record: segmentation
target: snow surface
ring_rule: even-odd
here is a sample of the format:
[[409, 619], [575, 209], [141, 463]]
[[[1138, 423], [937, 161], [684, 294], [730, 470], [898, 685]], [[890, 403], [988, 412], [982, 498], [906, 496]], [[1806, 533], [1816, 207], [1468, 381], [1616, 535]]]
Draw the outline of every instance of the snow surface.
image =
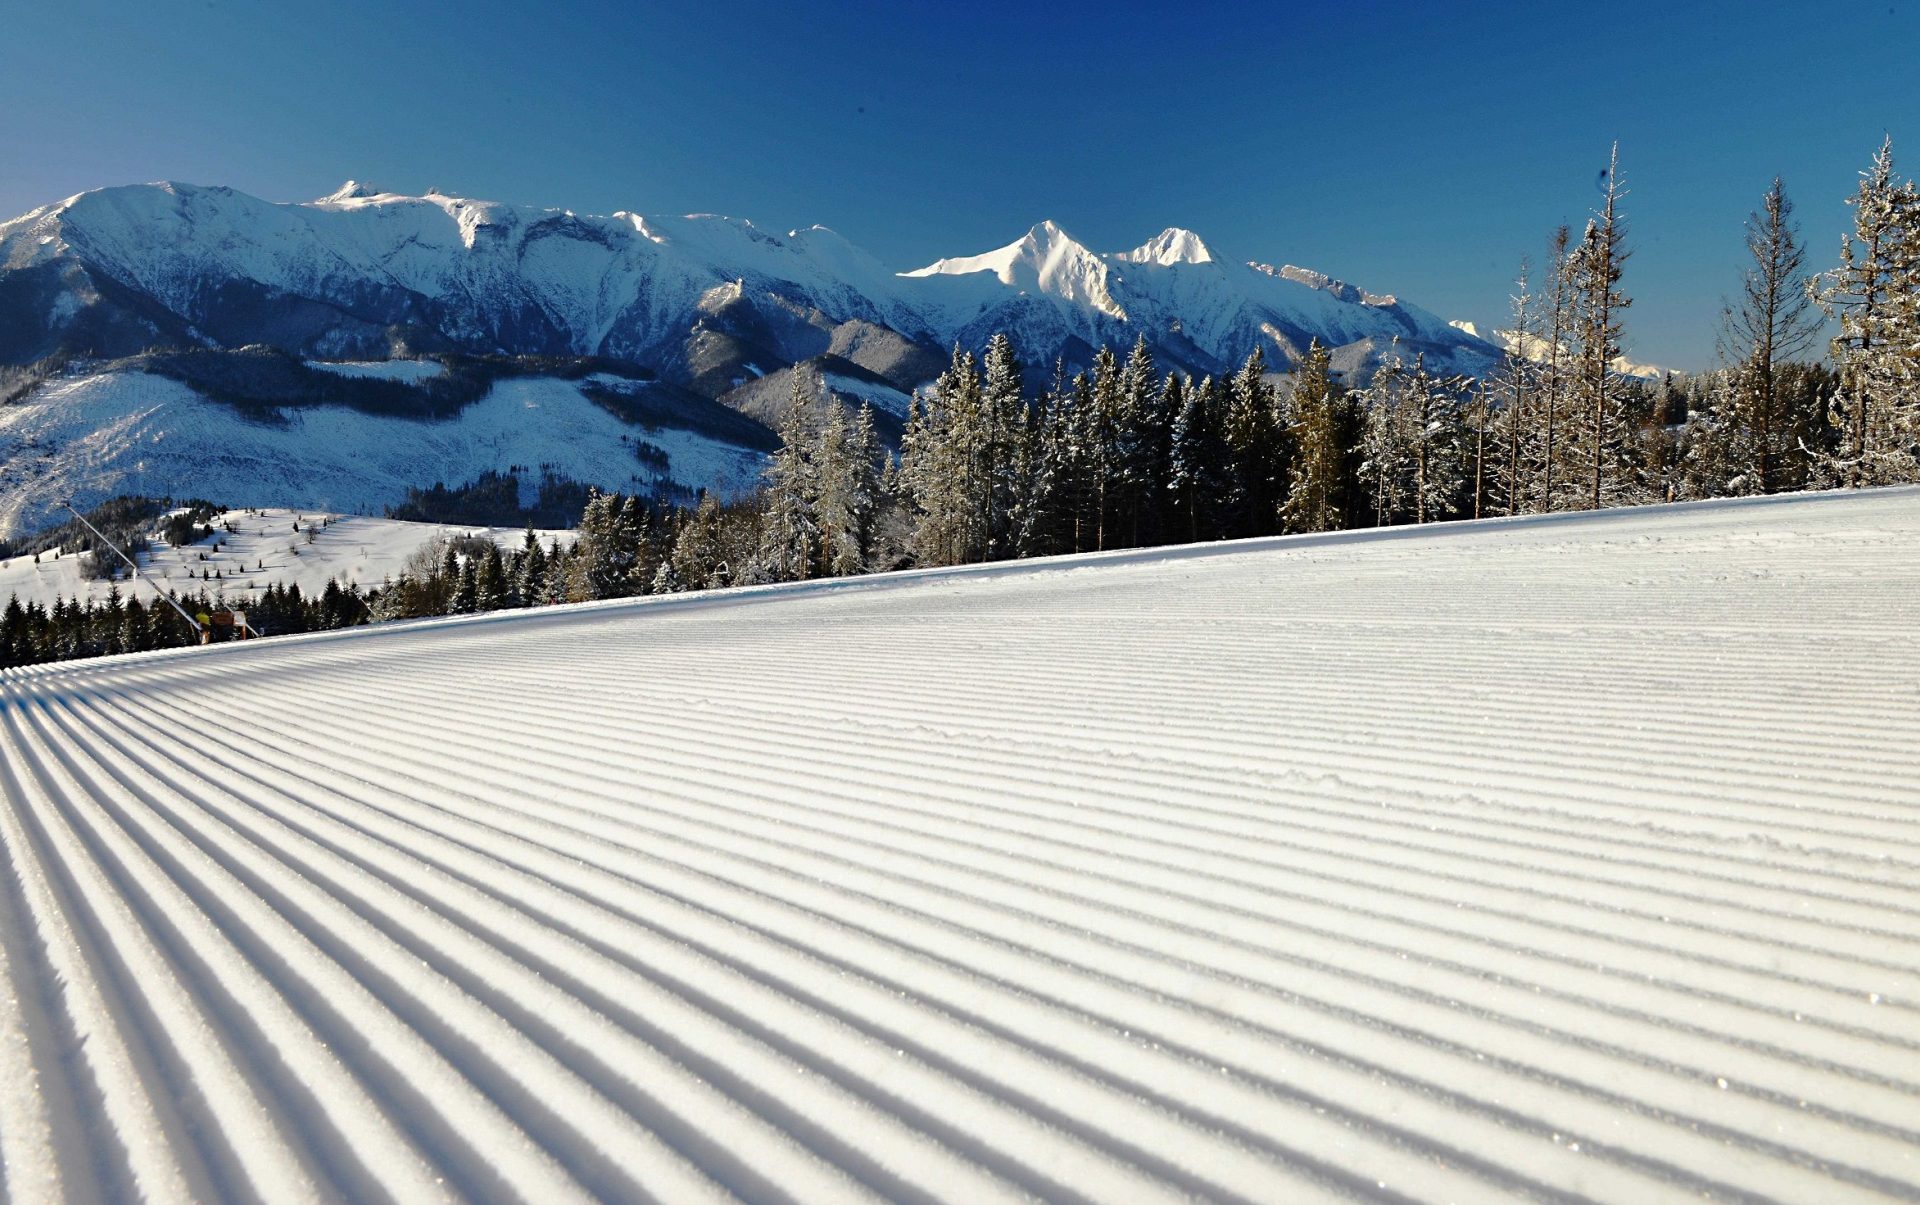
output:
[[306, 361], [309, 367], [351, 377], [396, 380], [408, 383], [415, 383], [437, 377], [443, 372], [443, 366], [436, 361], [399, 359], [382, 361]]
[[1920, 1182], [1920, 490], [1894, 490], [1276, 540], [552, 609], [14, 671], [0, 675], [0, 1145], [8, 1196], [85, 1198], [1002, 1199], [1912, 1199]]
[[280, 424], [253, 421], [167, 377], [131, 372], [97, 374], [51, 381], [20, 402], [0, 409], [0, 536], [34, 530], [57, 518], [60, 500], [70, 498], [83, 509], [118, 493], [207, 498], [216, 502], [374, 513], [404, 500], [407, 488], [464, 484], [486, 472], [530, 466], [522, 481], [530, 491], [544, 468], [603, 489], [650, 490], [657, 474], [637, 459], [631, 439], [643, 439], [668, 453], [668, 475], [680, 483], [732, 495], [757, 485], [761, 454], [680, 430], [630, 427], [585, 398], [574, 383], [550, 379], [507, 379], [451, 419], [420, 421], [328, 406], [285, 411]]
[[[489, 538], [509, 552], [523, 547], [525, 530], [419, 523], [280, 508], [229, 511], [211, 520], [216, 535], [177, 549], [156, 538], [148, 552], [136, 554], [144, 580], [161, 589], [224, 595], [233, 605], [243, 606], [271, 585], [298, 585], [305, 595], [318, 595], [330, 580], [372, 588], [401, 573], [409, 557], [430, 539], [466, 535]], [[36, 564], [31, 554], [0, 560], [0, 606], [10, 597], [50, 604], [58, 597], [104, 601], [116, 583], [82, 578], [80, 555], [69, 553], [55, 557], [50, 550]], [[151, 588], [125, 577], [116, 584], [123, 597], [136, 597], [149, 606], [156, 600]], [[555, 540], [567, 547], [577, 535], [572, 531], [541, 530], [536, 533], [543, 547]], [[218, 580], [201, 579], [202, 571], [222, 573]], [[239, 530], [231, 534], [224, 529], [229, 521]]]

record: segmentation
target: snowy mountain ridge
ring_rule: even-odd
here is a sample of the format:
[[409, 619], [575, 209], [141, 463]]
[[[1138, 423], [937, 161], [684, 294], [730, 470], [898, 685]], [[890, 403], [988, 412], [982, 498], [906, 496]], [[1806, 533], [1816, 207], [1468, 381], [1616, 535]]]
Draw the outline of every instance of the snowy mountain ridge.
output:
[[[1530, 335], [1523, 340], [1510, 330], [1492, 330], [1490, 337], [1481, 334], [1475, 322], [1454, 319], [1449, 325], [1476, 338], [1485, 339], [1506, 351], [1516, 351], [1530, 361], [1543, 364], [1550, 358], [1551, 340], [1537, 335]], [[1622, 376], [1656, 380], [1666, 375], [1672, 370], [1656, 365], [1638, 363], [1622, 355], [1614, 358], [1610, 365], [1612, 371]]]
[[897, 273], [821, 225], [776, 236], [743, 219], [720, 216], [591, 215], [444, 195], [404, 196], [351, 180], [330, 195], [307, 203], [271, 203], [228, 188], [165, 182], [91, 190], [0, 225], [0, 363], [25, 363], [62, 349], [107, 357], [158, 345], [234, 347], [263, 342], [303, 356], [380, 358], [409, 350], [612, 356], [637, 362], [713, 397], [745, 379], [748, 362], [766, 370], [825, 354], [840, 354], [910, 390], [953, 344], [978, 345], [997, 330], [1011, 334], [1030, 363], [1083, 362], [1100, 343], [1125, 345], [1144, 334], [1167, 367], [1218, 373], [1260, 346], [1275, 369], [1286, 369], [1315, 337], [1339, 350], [1335, 363], [1365, 369], [1396, 339], [1451, 371], [1485, 370], [1499, 350], [1418, 307], [1301, 269], [1227, 262], [1191, 231], [1171, 227], [1130, 252], [1096, 253], [1049, 220], [1004, 247]]

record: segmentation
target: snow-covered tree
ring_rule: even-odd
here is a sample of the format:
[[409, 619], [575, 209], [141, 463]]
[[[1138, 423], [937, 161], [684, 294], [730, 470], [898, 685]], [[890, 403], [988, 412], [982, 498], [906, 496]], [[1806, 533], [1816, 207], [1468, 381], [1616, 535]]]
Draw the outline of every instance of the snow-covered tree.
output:
[[827, 573], [840, 577], [867, 572], [873, 549], [874, 523], [880, 496], [879, 463], [881, 454], [870, 407], [864, 405], [852, 420], [845, 407], [833, 404], [820, 434], [814, 508]]
[[1262, 350], [1256, 347], [1233, 377], [1228, 388], [1228, 406], [1224, 433], [1229, 465], [1229, 495], [1227, 503], [1231, 535], [1252, 537], [1276, 531], [1285, 480], [1284, 434], [1272, 386], [1265, 379], [1267, 364]]
[[1627, 253], [1624, 245], [1625, 225], [1620, 203], [1625, 191], [1620, 184], [1616, 143], [1605, 176], [1605, 200], [1590, 222], [1574, 251], [1572, 271], [1574, 325], [1571, 333], [1576, 351], [1572, 433], [1585, 472], [1580, 504], [1590, 509], [1632, 500], [1633, 479], [1624, 385], [1614, 367], [1621, 353], [1622, 312], [1631, 302], [1619, 286]]
[[1418, 357], [1404, 396], [1409, 412], [1403, 428], [1412, 438], [1413, 500], [1415, 522], [1423, 523], [1457, 516], [1469, 481], [1470, 452], [1464, 402], [1465, 381], [1460, 378], [1443, 378], [1426, 369], [1423, 357]]
[[1386, 357], [1359, 398], [1364, 415], [1360, 448], [1361, 457], [1360, 474], [1371, 498], [1374, 526], [1385, 526], [1403, 522], [1413, 514], [1412, 498], [1415, 491], [1415, 458], [1418, 439], [1416, 410], [1410, 401], [1413, 374], [1395, 352]]
[[1511, 326], [1507, 334], [1509, 350], [1487, 384], [1485, 400], [1490, 408], [1488, 438], [1490, 444], [1492, 492], [1498, 499], [1500, 513], [1512, 516], [1529, 512], [1538, 496], [1540, 447], [1547, 410], [1544, 395], [1543, 368], [1534, 355], [1544, 345], [1538, 299], [1531, 288], [1531, 262], [1523, 258], [1511, 299]]
[[1884, 141], [1849, 202], [1854, 211], [1853, 230], [1843, 238], [1840, 265], [1815, 279], [1814, 300], [1841, 326], [1830, 351], [1840, 377], [1834, 419], [1842, 434], [1840, 451], [1822, 459], [1818, 473], [1824, 482], [1857, 486], [1915, 480], [1920, 470], [1920, 300], [1920, 188], [1896, 176], [1890, 138]]
[[1116, 478], [1120, 516], [1125, 526], [1124, 542], [1133, 545], [1156, 542], [1169, 470], [1172, 417], [1168, 412], [1165, 394], [1158, 380], [1152, 355], [1143, 333], [1138, 338], [1121, 371], [1119, 409], [1115, 433]]
[[697, 508], [681, 521], [669, 559], [664, 583], [656, 577], [656, 592], [675, 592], [679, 589], [698, 590], [723, 587], [734, 584], [737, 570], [724, 526], [725, 522], [715, 496], [703, 493]]
[[757, 575], [769, 581], [797, 581], [813, 577], [821, 563], [819, 552], [821, 531], [816, 509], [820, 486], [816, 449], [818, 383], [811, 373], [797, 366], [792, 371], [789, 398], [779, 428], [780, 446], [771, 456], [765, 469], [760, 547], [757, 562]]
[[1779, 383], [1780, 366], [1811, 349], [1820, 329], [1806, 285], [1803, 254], [1782, 180], [1776, 175], [1764, 198], [1761, 210], [1748, 215], [1745, 242], [1751, 262], [1743, 274], [1739, 295], [1724, 306], [1720, 351], [1731, 370], [1728, 420], [1745, 460], [1754, 493], [1769, 493], [1802, 474], [1790, 472], [1782, 462], [1801, 458], [1810, 431], [1805, 415], [1788, 413]]

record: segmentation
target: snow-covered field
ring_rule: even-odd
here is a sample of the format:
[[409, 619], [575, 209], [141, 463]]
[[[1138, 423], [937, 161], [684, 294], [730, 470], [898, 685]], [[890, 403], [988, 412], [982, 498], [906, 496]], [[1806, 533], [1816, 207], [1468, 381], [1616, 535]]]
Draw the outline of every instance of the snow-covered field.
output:
[[0, 679], [0, 1150], [10, 1197], [234, 1198], [1064, 1199], [1864, 1199], [1920, 1196], [1920, 494], [1903, 490], [1263, 542], [554, 609], [9, 672]]
[[[639, 437], [667, 452], [673, 480], [730, 494], [757, 485], [761, 455], [681, 430], [630, 427], [587, 400], [573, 383], [548, 379], [506, 379], [451, 420], [427, 421], [367, 414], [336, 406], [289, 410], [280, 424], [254, 422], [166, 377], [127, 371], [53, 380], [21, 402], [0, 409], [0, 535], [14, 535], [59, 520], [58, 502], [71, 497], [83, 509], [122, 492], [371, 514], [403, 500], [407, 488], [464, 484], [487, 472], [529, 465], [528, 486], [538, 481], [542, 467], [609, 490], [646, 490], [658, 474], [638, 460], [629, 439]], [[365, 375], [398, 376], [401, 363], [336, 366]]]
[[[156, 540], [148, 552], [139, 555], [143, 578], [165, 590], [223, 596], [242, 607], [271, 585], [298, 585], [304, 595], [315, 596], [332, 580], [374, 588], [387, 578], [399, 576], [410, 556], [434, 538], [467, 535], [491, 538], [506, 551], [518, 550], [524, 544], [524, 530], [429, 524], [275, 508], [229, 511], [212, 519], [216, 536], [178, 549]], [[114, 584], [82, 577], [80, 556], [47, 553], [0, 560], [0, 606], [10, 597], [50, 605], [57, 597], [105, 601]], [[156, 599], [148, 587], [124, 578], [117, 583], [122, 595], [152, 606]], [[555, 540], [569, 546], [575, 534], [569, 531], [537, 532], [543, 545]], [[226, 532], [227, 522], [238, 530]]]

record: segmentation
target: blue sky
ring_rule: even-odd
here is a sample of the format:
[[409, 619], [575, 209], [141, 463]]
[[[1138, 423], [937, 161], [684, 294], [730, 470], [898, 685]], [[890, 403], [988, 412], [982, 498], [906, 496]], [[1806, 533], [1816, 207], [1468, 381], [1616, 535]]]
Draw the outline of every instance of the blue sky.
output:
[[1884, 132], [1920, 168], [1920, 5], [1905, 3], [1414, 4], [740, 3], [282, 3], [276, 0], [8, 5], [8, 65], [0, 74], [0, 210], [11, 215], [90, 187], [163, 178], [225, 184], [272, 199], [310, 199], [346, 179], [600, 212], [726, 212], [778, 230], [822, 222], [901, 269], [1006, 243], [1049, 216], [1097, 250], [1124, 250], [1170, 224], [1193, 228], [1225, 256], [1304, 265], [1410, 299], [1449, 318], [1499, 319], [1518, 257], [1538, 250], [1555, 224], [1583, 221], [1610, 141], [1620, 139], [1630, 221], [1628, 347], [1638, 359], [1687, 368], [1710, 364], [1719, 300], [1737, 284], [1742, 220], [1776, 172], [1784, 174], [1819, 266], [1831, 261], [1847, 216], [1842, 200]]

